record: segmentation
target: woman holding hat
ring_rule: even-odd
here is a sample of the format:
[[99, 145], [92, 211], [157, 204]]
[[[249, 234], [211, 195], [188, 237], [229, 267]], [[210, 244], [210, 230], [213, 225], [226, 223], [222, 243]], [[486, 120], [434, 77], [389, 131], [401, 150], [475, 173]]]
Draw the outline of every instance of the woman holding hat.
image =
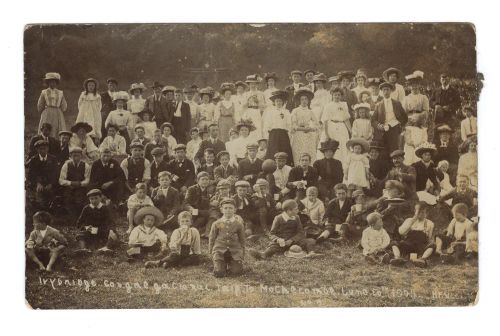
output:
[[318, 121], [309, 106], [310, 102], [314, 96], [313, 92], [304, 86], [295, 93], [295, 99], [299, 105], [291, 112], [291, 120], [292, 126], [291, 130], [292, 136], [291, 142], [294, 161], [295, 165], [299, 165], [301, 155], [305, 153], [309, 154], [313, 163], [316, 159], [316, 151], [317, 137]]
[[284, 152], [288, 155], [289, 163], [292, 163], [292, 150], [290, 140], [289, 132], [292, 126], [290, 113], [285, 105], [288, 100], [288, 91], [278, 90], [273, 92], [269, 98], [271, 105], [266, 108], [263, 116], [264, 124], [263, 122], [264, 135], [268, 140], [268, 146], [266, 156], [269, 159], [274, 159], [274, 155], [279, 152]]
[[131, 97], [127, 104], [127, 109], [131, 112], [132, 116], [132, 129], [134, 129], [136, 124], [140, 122], [140, 118], [138, 114], [143, 111], [145, 107], [146, 101], [142, 96], [142, 94], [145, 89], [144, 83], [132, 83], [129, 92]]
[[90, 163], [98, 159], [99, 157], [98, 149], [89, 134], [92, 130], [92, 126], [87, 123], [83, 122], [77, 122], [72, 128], [71, 126], [71, 131], [73, 134], [70, 140], [69, 147], [71, 152], [71, 148], [78, 147], [82, 149], [83, 161]]
[[254, 143], [263, 137], [262, 113], [265, 109], [266, 105], [266, 99], [263, 93], [258, 90], [258, 85], [261, 81], [261, 78], [257, 74], [247, 76], [246, 82], [249, 86], [249, 90], [245, 92], [242, 119], [247, 119], [251, 120], [255, 128], [255, 130], [251, 132], [250, 137]]
[[266, 99], [266, 106], [272, 105], [272, 101], [269, 99], [274, 91], [276, 91], [279, 89], [276, 87], [276, 83], [278, 80], [278, 78], [275, 72], [269, 72], [271, 73], [266, 73], [264, 76], [264, 80], [266, 84], [267, 88], [263, 92]]
[[101, 111], [102, 107], [101, 96], [97, 93], [98, 83], [94, 78], [85, 79], [83, 86], [84, 90], [81, 94], [78, 101], [78, 113], [76, 122], [85, 122], [92, 126], [92, 132], [89, 134], [97, 145], [102, 137], [102, 124]]
[[198, 107], [199, 117], [199, 121], [197, 126], [200, 130], [208, 127], [213, 122], [214, 118], [215, 106], [212, 102], [213, 94], [214, 92], [209, 88], [204, 88], [199, 91], [201, 103]]
[[51, 137], [57, 138], [58, 132], [66, 130], [66, 126], [63, 112], [64, 113], [67, 109], [67, 103], [62, 91], [57, 88], [61, 78], [60, 74], [56, 73], [47, 73], [45, 76], [44, 81], [48, 88], [43, 90], [42, 91], [38, 100], [37, 105], [38, 112], [41, 113], [41, 116], [38, 129], [41, 129], [41, 125], [45, 123], [51, 124], [52, 128], [50, 134]]
[[235, 88], [232, 83], [223, 83], [221, 86], [220, 92], [223, 99], [219, 102], [215, 108], [214, 118], [214, 122], [218, 124], [219, 128], [219, 139], [224, 142], [227, 142], [229, 139], [229, 130], [233, 128], [236, 122], [235, 116], [236, 112], [236, 105], [232, 99]]

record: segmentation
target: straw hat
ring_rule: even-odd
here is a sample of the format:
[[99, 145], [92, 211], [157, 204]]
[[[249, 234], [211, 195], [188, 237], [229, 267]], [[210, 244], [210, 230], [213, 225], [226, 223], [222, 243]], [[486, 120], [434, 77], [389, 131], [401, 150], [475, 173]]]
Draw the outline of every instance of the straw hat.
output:
[[85, 122], [79, 122], [77, 123], [70, 128], [71, 132], [76, 133], [79, 129], [83, 128], [86, 132], [87, 133], [91, 132], [93, 128], [92, 127], [91, 125]]
[[271, 78], [275, 80], [276, 82], [278, 79], [278, 77], [276, 73], [274, 72], [269, 72], [264, 75], [264, 81], [267, 82], [269, 78], [270, 80]]
[[251, 75], [247, 76], [245, 82], [248, 83], [260, 83], [262, 79], [256, 74]]
[[145, 87], [143, 83], [135, 83], [131, 84], [131, 86], [129, 90], [129, 93], [132, 94], [134, 90], [140, 90], [142, 93], [145, 89]]
[[155, 226], [159, 225], [159, 224], [163, 223], [164, 217], [161, 211], [157, 208], [153, 206], [147, 206], [138, 210], [134, 217], [134, 222], [137, 226], [143, 223], [143, 218], [147, 215], [151, 215], [155, 217]]
[[50, 73], [46, 73], [44, 79], [43, 79], [44, 81], [53, 80], [57, 81], [59, 83], [61, 79], [61, 77], [59, 73], [53, 72], [48, 72]]
[[93, 78], [89, 78], [85, 80], [83, 84], [83, 89], [86, 90], [87, 90], [87, 86], [89, 82], [93, 82], [95, 84], [96, 90], [97, 92], [98, 86], [99, 85], [97, 80]]
[[128, 101], [129, 97], [128, 93], [124, 91], [118, 91], [120, 92], [116, 92], [113, 97], [113, 102], [115, 102], [119, 100], [124, 100], [126, 102]]
[[325, 74], [321, 73], [316, 74], [313, 78], [313, 82], [319, 81], [323, 82], [327, 82], [327, 78]]
[[341, 80], [345, 77], [352, 79], [354, 76], [355, 78], [355, 73], [353, 71], [349, 71], [343, 70], [345, 71], [341, 71], [337, 73], [339, 80]]
[[224, 82], [226, 83], [222, 83], [220, 89], [220, 94], [223, 95], [224, 95], [226, 91], [230, 91], [233, 95], [235, 91], [235, 86], [234, 84], [229, 82]]
[[214, 93], [212, 89], [208, 87], [201, 89], [199, 92], [200, 97], [204, 95], [208, 95], [211, 99], [212, 98]]
[[386, 82], [387, 80], [388, 82], [388, 78], [391, 74], [395, 73], [399, 79], [403, 77], [403, 75], [402, 71], [394, 67], [390, 67], [383, 72], [382, 76]]
[[370, 146], [369, 142], [362, 138], [353, 138], [348, 141], [347, 140], [346, 147], [349, 149], [355, 146], [355, 145], [359, 145], [362, 147], [363, 153], [365, 153], [369, 151]]
[[287, 257], [299, 259], [303, 258], [307, 256], [307, 253], [298, 245], [293, 245], [283, 254]]
[[415, 155], [418, 157], [420, 157], [424, 154], [422, 153], [428, 152], [432, 154], [430, 155], [434, 155], [435, 154], [437, 150], [435, 144], [427, 142], [425, 142], [420, 145], [419, 145], [415, 151]]

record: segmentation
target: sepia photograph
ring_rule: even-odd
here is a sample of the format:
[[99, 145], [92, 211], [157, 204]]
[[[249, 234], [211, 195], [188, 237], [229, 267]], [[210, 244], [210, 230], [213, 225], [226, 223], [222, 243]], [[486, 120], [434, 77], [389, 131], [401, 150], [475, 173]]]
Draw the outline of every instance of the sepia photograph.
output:
[[473, 23], [289, 23], [222, 23], [26, 24], [24, 28], [24, 202], [25, 304], [33, 309], [374, 307], [473, 306], [479, 301], [478, 104], [485, 77], [477, 68], [476, 29]]

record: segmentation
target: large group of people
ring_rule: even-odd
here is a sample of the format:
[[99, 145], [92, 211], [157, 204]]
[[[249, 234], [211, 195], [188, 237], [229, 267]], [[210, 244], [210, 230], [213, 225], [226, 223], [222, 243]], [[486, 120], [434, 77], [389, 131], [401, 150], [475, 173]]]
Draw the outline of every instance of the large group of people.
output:
[[[267, 259], [278, 253], [297, 258], [315, 256], [319, 245], [328, 248], [340, 241], [358, 241], [368, 262], [404, 266], [409, 259], [417, 267], [426, 267], [428, 258], [436, 254], [446, 263], [477, 256], [477, 125], [474, 101], [464, 101], [446, 73], [440, 74], [440, 86], [430, 91], [425, 89], [423, 72], [417, 70], [405, 77], [398, 68], [389, 68], [379, 77], [369, 77], [366, 70], [342, 71], [331, 77], [313, 70], [290, 72], [291, 83], [279, 89], [280, 78], [274, 73], [248, 75], [244, 81], [222, 83], [219, 90], [192, 86], [181, 89], [155, 81], [151, 87], [153, 93], [144, 99], [147, 88], [143, 83], [132, 83], [128, 91], [119, 91], [117, 79], [108, 78], [106, 91], [98, 92], [99, 81], [90, 77], [84, 81], [75, 124], [66, 129], [65, 114], [69, 106], [60, 87], [61, 75], [48, 72], [44, 79], [47, 86], [38, 99], [38, 110], [41, 114], [38, 134], [30, 140], [26, 165], [27, 210], [35, 226], [26, 243], [27, 257], [41, 269], [50, 270], [68, 242], [61, 232], [50, 226], [54, 217], [64, 214], [66, 223], [79, 227], [77, 253], [88, 253], [95, 249], [102, 253], [113, 251], [119, 242], [116, 227], [124, 225], [128, 239], [127, 258], [144, 260], [147, 267], [187, 266], [199, 263], [201, 253], [200, 240], [208, 237], [208, 253], [212, 258], [216, 277], [242, 273], [247, 242], [257, 239], [269, 239], [266, 250], [247, 249], [254, 259]], [[446, 232], [436, 232], [428, 210], [433, 207], [442, 209], [450, 222]], [[126, 211], [126, 224], [116, 220]]]

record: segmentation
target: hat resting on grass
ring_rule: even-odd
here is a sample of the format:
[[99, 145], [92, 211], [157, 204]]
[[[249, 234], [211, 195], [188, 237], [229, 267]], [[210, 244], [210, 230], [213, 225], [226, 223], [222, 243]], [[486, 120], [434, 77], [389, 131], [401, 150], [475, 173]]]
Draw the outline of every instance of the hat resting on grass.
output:
[[299, 259], [303, 258], [307, 256], [307, 253], [298, 245], [293, 245], [283, 254], [287, 257], [292, 258]]

